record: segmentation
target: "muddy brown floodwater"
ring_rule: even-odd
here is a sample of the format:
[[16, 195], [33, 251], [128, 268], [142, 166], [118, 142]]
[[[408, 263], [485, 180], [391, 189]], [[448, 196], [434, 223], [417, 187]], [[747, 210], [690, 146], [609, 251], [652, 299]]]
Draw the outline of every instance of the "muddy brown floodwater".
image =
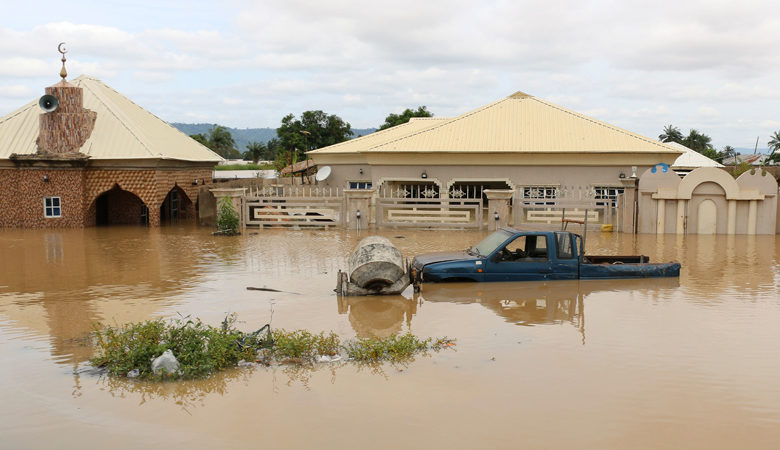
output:
[[[780, 237], [636, 236], [588, 233], [587, 252], [613, 254], [644, 253], [654, 261], [679, 260], [683, 266], [680, 279], [573, 282], [426, 285], [418, 297], [409, 289], [401, 296], [339, 299], [333, 292], [336, 274], [362, 235], [355, 232], [265, 230], [236, 238], [212, 237], [209, 229], [180, 226], [165, 228], [96, 228], [62, 231], [0, 230], [0, 448], [231, 448], [236, 447], [289, 448], [777, 448], [780, 438]], [[87, 362], [93, 351], [87, 338], [94, 322], [117, 324], [160, 317], [196, 316], [215, 326], [229, 313], [238, 313], [241, 329], [253, 330], [268, 322], [278, 328], [334, 331], [343, 337], [383, 336], [410, 331], [419, 336], [456, 337], [456, 350], [422, 356], [406, 366], [360, 367], [347, 363], [317, 365], [313, 370], [292, 367], [236, 369], [203, 380], [158, 384], [100, 377]], [[388, 237], [407, 255], [469, 246], [483, 237], [485, 232], [383, 230], [376, 233]], [[247, 286], [274, 288], [285, 292], [247, 291]]]

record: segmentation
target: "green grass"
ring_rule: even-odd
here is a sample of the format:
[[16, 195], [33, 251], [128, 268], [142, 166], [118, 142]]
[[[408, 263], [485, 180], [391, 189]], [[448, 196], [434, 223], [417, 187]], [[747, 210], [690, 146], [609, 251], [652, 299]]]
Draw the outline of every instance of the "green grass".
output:
[[252, 163], [248, 164], [235, 164], [219, 165], [215, 166], [215, 170], [275, 170], [274, 165], [270, 163], [266, 164], [255, 164]]
[[[104, 368], [110, 375], [123, 376], [134, 370], [138, 370], [138, 378], [146, 379], [201, 378], [215, 372], [236, 366], [240, 360], [266, 363], [291, 364], [313, 363], [318, 356], [335, 356], [342, 355], [358, 363], [378, 363], [383, 362], [400, 363], [412, 361], [414, 355], [432, 350], [436, 351], [454, 346], [454, 340], [446, 338], [432, 339], [421, 339], [411, 334], [395, 335], [385, 339], [366, 338], [343, 342], [334, 332], [314, 334], [305, 330], [273, 330], [270, 334], [264, 333], [246, 333], [234, 329], [235, 316], [228, 316], [219, 328], [204, 324], [199, 320], [181, 319], [173, 321], [153, 320], [118, 327], [96, 326], [95, 335], [97, 354], [91, 361], [93, 365]], [[179, 362], [179, 374], [155, 375], [151, 368], [152, 360], [170, 349]]]

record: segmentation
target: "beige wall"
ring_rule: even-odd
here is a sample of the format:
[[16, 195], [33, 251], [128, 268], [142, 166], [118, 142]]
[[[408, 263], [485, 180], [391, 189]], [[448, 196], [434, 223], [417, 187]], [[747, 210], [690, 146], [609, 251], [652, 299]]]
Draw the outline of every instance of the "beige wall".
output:
[[[332, 171], [330, 177], [319, 184], [336, 187], [347, 187], [350, 181], [371, 181], [375, 187], [379, 187], [381, 183], [390, 180], [422, 180], [421, 175], [424, 171], [427, 175], [426, 181], [433, 181], [444, 187], [453, 181], [508, 181], [510, 186], [517, 187], [528, 185], [554, 185], [587, 186], [592, 185], [621, 186], [619, 176], [622, 171], [628, 178], [632, 172], [631, 166], [598, 167], [564, 166], [466, 166], [445, 165], [426, 166], [374, 165], [345, 164], [331, 166]], [[637, 173], [641, 173], [650, 166], [639, 166]]]
[[[698, 233], [700, 229], [708, 229], [707, 224], [712, 223], [716, 234], [775, 234], [777, 230], [778, 212], [778, 192], [777, 183], [771, 175], [759, 170], [744, 173], [736, 180], [729, 174], [721, 169], [713, 168], [698, 168], [681, 179], [671, 171], [665, 172], [647, 170], [640, 178], [638, 189], [639, 193], [638, 233]], [[714, 206], [714, 217], [699, 216]]]

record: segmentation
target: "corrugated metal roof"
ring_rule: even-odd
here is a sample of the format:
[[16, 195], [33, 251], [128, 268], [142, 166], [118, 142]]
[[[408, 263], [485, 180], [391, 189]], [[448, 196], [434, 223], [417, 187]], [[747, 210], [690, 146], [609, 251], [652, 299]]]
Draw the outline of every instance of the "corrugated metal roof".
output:
[[672, 165], [672, 169], [683, 168], [714, 167], [723, 167], [725, 166], [681, 144], [674, 142], [670, 142], [666, 145], [682, 150], [684, 153], [678, 157]]
[[360, 152], [367, 149], [385, 144], [412, 133], [418, 132], [450, 120], [452, 118], [412, 118], [409, 122], [353, 139], [316, 150], [308, 153], [325, 154], [348, 153]]
[[[84, 108], [97, 112], [95, 126], [90, 137], [81, 148], [80, 152], [90, 156], [92, 160], [131, 159], [166, 159], [199, 162], [222, 161], [221, 157], [95, 78], [83, 75], [69, 82], [83, 89]], [[39, 117], [41, 113], [36, 99], [16, 111], [0, 119], [0, 159], [7, 159], [12, 153], [23, 154], [33, 154], [38, 150], [35, 144], [39, 131]]]
[[340, 146], [340, 152], [458, 152], [469, 153], [480, 152], [491, 153], [510, 152], [514, 153], [531, 152], [546, 153], [550, 152], [579, 153], [585, 152], [602, 153], [616, 152], [627, 153], [676, 154], [680, 151], [654, 140], [572, 111], [518, 91], [513, 95], [454, 118], [417, 123], [428, 125], [418, 128], [400, 126], [384, 130], [390, 133], [381, 138], [370, 135], [318, 150], [312, 153], [333, 153]]

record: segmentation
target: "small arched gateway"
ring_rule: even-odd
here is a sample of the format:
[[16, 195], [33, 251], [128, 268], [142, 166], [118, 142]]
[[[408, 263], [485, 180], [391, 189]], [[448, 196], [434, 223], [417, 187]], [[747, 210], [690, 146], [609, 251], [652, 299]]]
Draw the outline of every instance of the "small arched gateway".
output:
[[88, 215], [94, 218], [94, 225], [98, 226], [117, 225], [149, 225], [149, 211], [147, 206], [138, 196], [131, 192], [121, 189], [117, 183], [113, 188], [97, 196], [93, 203], [88, 211]]
[[639, 233], [714, 234], [776, 234], [778, 198], [778, 185], [772, 176], [760, 170], [747, 171], [735, 179], [727, 172], [718, 168], [704, 167], [693, 170], [682, 179], [662, 164], [646, 171], [639, 179], [638, 192], [638, 229]]
[[162, 219], [193, 217], [197, 186], [211, 182], [213, 168], [222, 158], [96, 79], [82, 75], [68, 83], [64, 72], [62, 81], [45, 89], [45, 93], [57, 100], [47, 102], [43, 111], [36, 99], [14, 112], [0, 119], [0, 227], [54, 228], [91, 226], [101, 224], [145, 224], [158, 227]]

